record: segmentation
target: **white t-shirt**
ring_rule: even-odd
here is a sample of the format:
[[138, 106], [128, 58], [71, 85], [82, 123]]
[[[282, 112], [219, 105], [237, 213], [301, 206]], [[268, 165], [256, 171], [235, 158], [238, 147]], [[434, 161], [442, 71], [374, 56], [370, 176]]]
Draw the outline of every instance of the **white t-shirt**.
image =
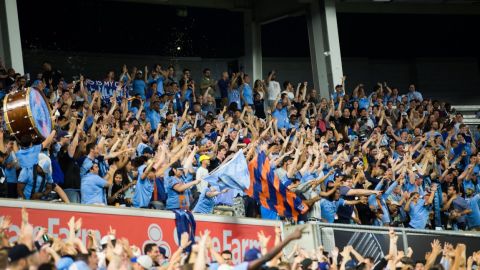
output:
[[196, 185], [198, 191], [200, 192], [206, 188], [208, 187], [208, 182], [204, 181], [203, 178], [209, 174], [207, 173], [209, 173], [207, 169], [202, 167], [199, 167], [196, 172], [196, 179], [202, 179], [199, 184]]
[[281, 92], [280, 84], [276, 81], [270, 81], [268, 84], [268, 100], [273, 101], [278, 97]]

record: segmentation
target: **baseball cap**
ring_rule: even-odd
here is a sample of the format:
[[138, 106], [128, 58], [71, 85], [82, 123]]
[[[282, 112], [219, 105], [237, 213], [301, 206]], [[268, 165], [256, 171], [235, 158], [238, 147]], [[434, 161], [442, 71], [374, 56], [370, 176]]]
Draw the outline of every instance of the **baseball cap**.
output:
[[56, 264], [56, 268], [59, 270], [68, 270], [70, 266], [74, 263], [74, 260], [70, 257], [61, 257]]
[[148, 269], [152, 268], [153, 266], [153, 262], [149, 255], [143, 255], [136, 258], [136, 263], [140, 264], [143, 268]]
[[328, 270], [330, 268], [328, 262], [321, 262], [320, 264], [319, 262], [318, 269], [321, 270]]
[[27, 246], [23, 244], [18, 244], [10, 249], [8, 252], [8, 262], [11, 263], [27, 257], [32, 254], [33, 254], [33, 252], [29, 250]]
[[159, 251], [161, 255], [162, 254], [165, 258], [169, 258], [168, 257], [166, 254], [167, 252], [165, 248], [161, 247], [159, 247]]
[[172, 163], [172, 168], [175, 169], [180, 170], [178, 169], [183, 170], [182, 164], [178, 161], [176, 161], [173, 165]]
[[209, 160], [210, 158], [210, 156], [206, 155], [201, 155], [199, 159], [199, 161], [200, 163], [204, 161], [205, 160]]
[[312, 265], [313, 261], [311, 259], [308, 258], [304, 259], [301, 263], [302, 270], [303, 269], [308, 269], [308, 267], [310, 267]]
[[251, 248], [245, 252], [244, 261], [248, 262], [253, 261], [261, 257], [261, 253], [259, 249], [255, 248]]
[[154, 153], [153, 149], [149, 147], [145, 147], [142, 152], [142, 154], [154, 154]]
[[56, 139], [59, 140], [62, 138], [70, 138], [72, 135], [67, 132], [68, 131], [63, 130], [59, 130], [57, 134], [56, 135]]
[[104, 236], [104, 238], [103, 236], [100, 242], [100, 245], [107, 245], [107, 244], [109, 240], [111, 241], [115, 240], [115, 236], [114, 236], [110, 234], [107, 235]]

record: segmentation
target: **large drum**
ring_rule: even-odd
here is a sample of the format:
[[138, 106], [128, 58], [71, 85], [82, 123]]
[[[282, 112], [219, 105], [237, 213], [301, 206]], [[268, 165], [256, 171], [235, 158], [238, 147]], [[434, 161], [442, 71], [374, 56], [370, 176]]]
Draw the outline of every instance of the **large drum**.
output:
[[15, 136], [18, 141], [25, 134], [30, 135], [35, 139], [44, 139], [52, 132], [53, 124], [50, 112], [51, 112], [50, 108], [43, 93], [34, 88], [29, 88], [25, 90], [12, 92], [5, 96], [3, 106], [4, 118], [7, 128], [11, 135]]

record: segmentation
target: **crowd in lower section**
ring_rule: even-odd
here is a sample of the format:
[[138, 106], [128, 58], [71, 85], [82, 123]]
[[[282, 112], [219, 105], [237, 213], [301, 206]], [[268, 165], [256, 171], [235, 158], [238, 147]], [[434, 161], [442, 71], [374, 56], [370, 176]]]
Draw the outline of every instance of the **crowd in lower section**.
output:
[[[334, 247], [330, 250], [325, 250], [323, 246], [319, 246], [312, 250], [301, 248], [308, 241], [313, 241], [301, 225], [290, 234], [284, 237], [280, 228], [276, 228], [274, 237], [264, 235], [263, 231], [258, 232], [258, 246], [246, 250], [240, 259], [234, 259], [230, 250], [221, 250], [213, 245], [209, 230], [198, 232], [197, 242], [187, 233], [182, 233], [178, 240], [178, 247], [170, 247], [172, 253], [168, 254], [166, 249], [153, 243], [138, 247], [129, 243], [128, 236], [116, 235], [115, 228], [110, 227], [108, 234], [98, 240], [92, 230], [84, 241], [75, 234], [82, 229], [82, 219], [71, 218], [68, 223], [68, 230], [64, 240], [47, 233], [46, 228], [40, 228], [35, 234], [33, 226], [29, 222], [28, 212], [23, 208], [20, 232], [15, 242], [9, 241], [8, 231], [12, 229], [10, 217], [0, 217], [0, 268], [9, 270], [24, 269], [36, 269], [43, 270], [52, 269], [85, 270], [108, 269], [129, 269], [142, 270], [146, 269], [167, 270], [175, 269], [248, 270], [258, 269], [271, 270], [354, 270], [380, 270], [385, 269], [420, 270], [477, 269], [480, 265], [480, 250], [467, 255], [467, 244], [460, 243], [455, 246], [435, 240], [430, 244], [431, 248], [425, 255], [413, 254], [415, 249], [424, 247], [405, 248], [405, 252], [397, 247], [398, 236], [391, 227], [389, 234], [389, 246], [384, 255], [376, 258], [364, 256], [352, 246]], [[426, 241], [423, 246], [430, 246]]]

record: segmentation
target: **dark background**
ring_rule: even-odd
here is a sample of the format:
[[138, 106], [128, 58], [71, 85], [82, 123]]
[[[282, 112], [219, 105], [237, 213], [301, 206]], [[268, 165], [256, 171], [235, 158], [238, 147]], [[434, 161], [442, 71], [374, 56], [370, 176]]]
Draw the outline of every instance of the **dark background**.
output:
[[[17, 1], [22, 39], [22, 46], [27, 49], [143, 54], [152, 54], [164, 56], [198, 56], [208, 58], [227, 58], [243, 56], [243, 17], [241, 12], [232, 12], [218, 9], [188, 8], [161, 5], [85, 0], [60, 1], [56, 0], [47, 1], [23, 0]], [[480, 39], [474, 38], [480, 25], [480, 16], [466, 15], [411, 15], [389, 14], [360, 14], [338, 13], [338, 23], [342, 57], [402, 58], [407, 57], [473, 57], [480, 58]], [[264, 25], [262, 31], [263, 57], [309, 57], [308, 35], [305, 16], [298, 16]]]

